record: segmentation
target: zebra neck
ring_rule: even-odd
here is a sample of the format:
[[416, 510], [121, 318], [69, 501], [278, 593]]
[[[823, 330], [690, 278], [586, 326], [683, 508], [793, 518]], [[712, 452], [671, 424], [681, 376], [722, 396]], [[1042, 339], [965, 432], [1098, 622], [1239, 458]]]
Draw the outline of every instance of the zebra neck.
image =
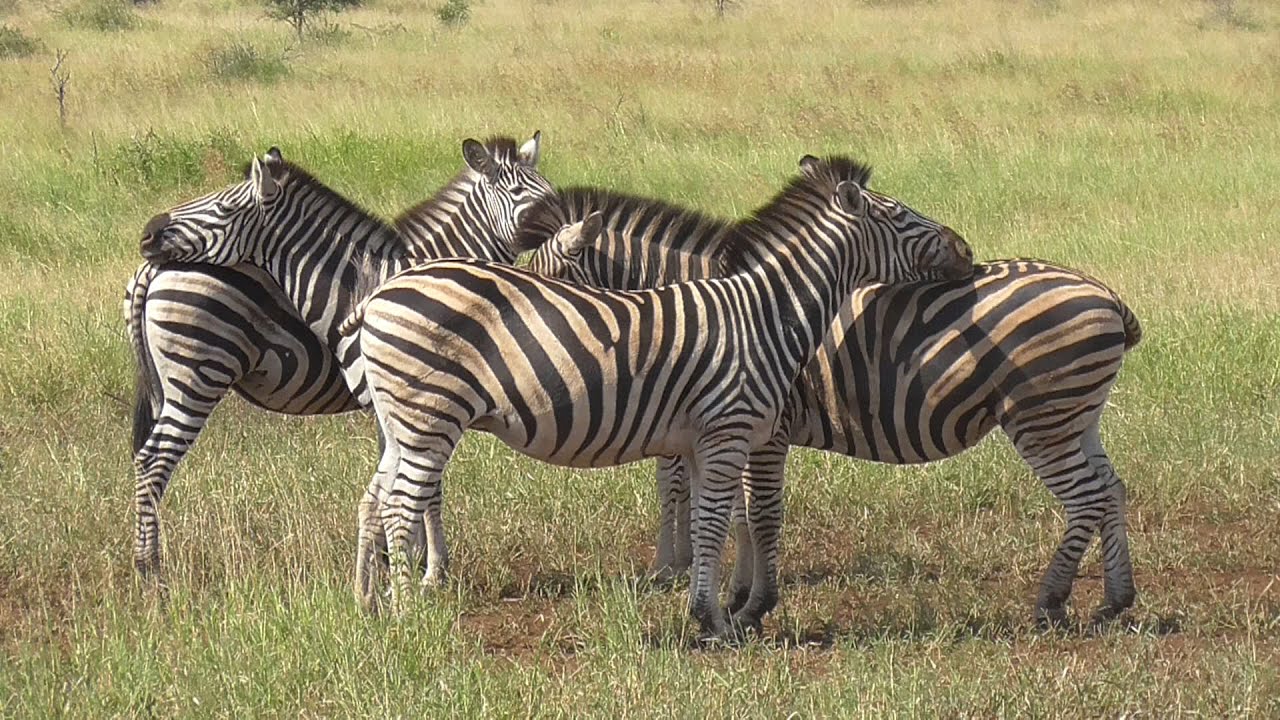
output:
[[700, 238], [684, 239], [678, 245], [667, 238], [637, 239], [619, 229], [610, 234], [610, 242], [604, 244], [590, 259], [594, 265], [593, 271], [603, 287], [625, 290], [638, 290], [651, 289], [674, 283], [721, 276], [716, 250], [717, 242]]
[[345, 363], [345, 355], [338, 350], [345, 344], [337, 328], [354, 309], [354, 291], [363, 263], [370, 260], [379, 281], [408, 265], [404, 246], [393, 232], [379, 221], [372, 219], [328, 227], [316, 234], [312, 243], [302, 243], [287, 238], [284, 244], [286, 250], [270, 258], [265, 267], [277, 281], [303, 319], [319, 339]]
[[749, 315], [747, 320], [759, 337], [775, 338], [778, 356], [774, 361], [794, 379], [816, 352], [845, 299], [852, 293], [852, 273], [845, 269], [849, 260], [842, 248], [826, 248], [835, 252], [816, 252], [812, 249], [765, 258], [758, 264], [733, 276], [741, 282]]
[[425, 203], [411, 210], [396, 221], [396, 230], [403, 240], [409, 256], [417, 260], [459, 257], [470, 257], [511, 264], [516, 260], [516, 254], [511, 242], [500, 238], [500, 234], [491, 224], [473, 180], [463, 178], [446, 187]]

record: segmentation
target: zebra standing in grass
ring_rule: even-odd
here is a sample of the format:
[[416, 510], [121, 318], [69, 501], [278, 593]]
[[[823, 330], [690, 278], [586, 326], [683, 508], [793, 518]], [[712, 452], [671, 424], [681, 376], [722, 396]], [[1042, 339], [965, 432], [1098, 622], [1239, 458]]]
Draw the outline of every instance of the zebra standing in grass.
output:
[[[133, 440], [137, 478], [135, 566], [145, 577], [160, 571], [160, 533], [157, 508], [173, 472], [203, 428], [211, 412], [232, 388], [256, 406], [290, 415], [340, 414], [363, 406], [342, 373], [357, 364], [358, 352], [342, 343], [331, 326], [346, 315], [353, 273], [342, 254], [323, 258], [286, 291], [263, 270], [248, 263], [230, 267], [207, 264], [142, 264], [126, 289], [125, 314], [138, 365]], [[239, 205], [269, 208], [270, 218], [263, 226], [346, 250], [373, 247], [393, 260], [470, 256], [510, 263], [516, 258], [511, 243], [518, 214], [531, 202], [552, 190], [536, 168], [540, 147], [540, 133], [520, 147], [507, 138], [463, 142], [464, 169], [431, 198], [406, 212], [390, 227], [372, 218], [272, 151], [261, 165], [275, 181], [271, 196], [254, 195], [256, 186], [246, 183], [182, 206], [185, 214], [215, 213]], [[162, 215], [147, 227], [150, 235], [169, 223]], [[352, 374], [353, 388], [364, 391], [358, 372]]]
[[[394, 564], [393, 599], [402, 599], [409, 588], [407, 536], [426, 513], [428, 584], [444, 580], [447, 560], [441, 515], [440, 474], [466, 428], [488, 431], [527, 455], [566, 466], [601, 466], [675, 453], [690, 459], [698, 521], [694, 529], [696, 564], [690, 594], [690, 612], [716, 637], [732, 633], [717, 602], [719, 551], [728, 529], [730, 503], [744, 490], [758, 565], [750, 598], [734, 621], [753, 626], [776, 602], [776, 543], [781, 521], [781, 487], [739, 483], [748, 463], [772, 463], [788, 446], [775, 432], [787, 393], [856, 282], [908, 280], [917, 273], [941, 271], [958, 277], [972, 272], [971, 251], [955, 233], [908, 211], [890, 213], [883, 199], [830, 174], [799, 176], [755, 217], [737, 228], [727, 277], [639, 293], [620, 293], [573, 286], [511, 267], [473, 260], [433, 261], [407, 270], [382, 284], [345, 326], [358, 334], [368, 385], [386, 444], [369, 495], [383, 493], [382, 477], [393, 471], [394, 482], [377, 518], [362, 504], [358, 568], [368, 570], [378, 532], [385, 531]], [[250, 230], [254, 219], [229, 209], [215, 219], [177, 209], [146, 243], [154, 260], [235, 262], [285, 256], [295, 259], [291, 267], [278, 263], [267, 269], [286, 288], [298, 283], [294, 273], [326, 248]], [[367, 572], [358, 589], [370, 605], [377, 599]], [[562, 229], [561, 233], [592, 232], [592, 219]], [[245, 232], [210, 231], [243, 224]], [[558, 212], [551, 202], [541, 212]]]
[[[415, 517], [427, 515], [428, 583], [443, 576], [447, 559], [440, 510], [440, 475], [464, 428], [486, 429], [523, 454], [562, 465], [597, 468], [675, 452], [691, 462], [697, 518], [694, 528], [695, 565], [690, 592], [690, 612], [714, 637], [732, 635], [718, 604], [719, 556], [728, 528], [730, 506], [742, 486], [746, 497], [759, 581], [733, 621], [755, 626], [776, 603], [777, 536], [781, 528], [781, 475], [769, 476], [774, 484], [754, 484], [748, 467], [780, 463], [788, 444], [777, 439], [778, 419], [795, 376], [813, 352], [842, 299], [857, 284], [871, 280], [898, 281], [932, 270], [960, 276], [971, 272], [971, 252], [956, 234], [922, 217], [902, 218], [916, 230], [906, 234], [857, 183], [823, 175], [800, 177], [736, 231], [725, 277], [632, 294], [589, 289], [482, 262], [445, 261], [421, 266], [389, 280], [366, 302], [360, 335], [375, 410], [399, 469], [381, 519], [390, 544], [405, 536]], [[559, 237], [598, 233], [598, 215], [560, 230]], [[403, 560], [392, 591], [406, 592], [408, 576]], [[540, 211], [559, 212], [558, 203], [541, 203]]]
[[[1105, 601], [1094, 617], [1104, 621], [1130, 607], [1136, 598], [1125, 529], [1125, 490], [1101, 445], [1098, 423], [1124, 354], [1142, 337], [1138, 320], [1112, 290], [1079, 273], [1038, 261], [1016, 260], [981, 264], [972, 280], [962, 283], [930, 282], [856, 289], [792, 391], [790, 443], [885, 463], [908, 464], [948, 458], [972, 446], [999, 424], [1032, 470], [1067, 507], [1068, 529], [1044, 579], [1035, 612], [1039, 623], [1061, 623], [1078, 563], [1095, 530], [1101, 529], [1105, 575]], [[601, 235], [541, 244], [530, 260], [530, 270], [598, 287], [633, 290], [719, 275], [718, 255], [733, 225], [659, 203], [587, 189], [561, 190], [555, 205], [569, 209], [564, 220], [574, 221], [599, 213], [603, 219]], [[665, 575], [683, 571], [689, 564], [688, 470], [678, 458], [663, 458], [658, 469], [662, 513], [655, 572]], [[802, 171], [865, 180], [859, 167], [839, 157], [824, 162], [808, 156], [801, 163]], [[750, 582], [750, 544], [739, 541], [740, 560], [735, 567], [733, 606], [744, 602]], [[525, 222], [516, 241], [521, 250], [526, 235], [537, 241], [562, 219], [557, 217], [543, 227]]]

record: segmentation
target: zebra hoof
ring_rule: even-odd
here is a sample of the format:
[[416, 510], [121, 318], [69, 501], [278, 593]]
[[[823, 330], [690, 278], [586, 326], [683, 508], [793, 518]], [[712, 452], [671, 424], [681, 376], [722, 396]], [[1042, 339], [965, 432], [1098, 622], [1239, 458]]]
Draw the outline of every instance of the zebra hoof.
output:
[[1037, 629], [1044, 632], [1068, 629], [1070, 623], [1065, 606], [1050, 607], [1040, 606], [1036, 608], [1034, 620]]
[[1135, 598], [1131, 595], [1117, 600], [1108, 600], [1098, 607], [1092, 615], [1090, 623], [1093, 628], [1100, 629], [1112, 623], [1132, 607]]

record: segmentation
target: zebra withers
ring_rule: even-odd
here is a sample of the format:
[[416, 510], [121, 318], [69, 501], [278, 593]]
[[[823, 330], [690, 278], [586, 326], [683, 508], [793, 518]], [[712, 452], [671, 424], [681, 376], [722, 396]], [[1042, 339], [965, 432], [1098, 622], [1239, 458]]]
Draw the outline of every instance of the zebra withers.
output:
[[[263, 409], [295, 415], [333, 414], [362, 407], [345, 380], [331, 321], [346, 312], [328, 305], [349, 292], [350, 270], [336, 266], [314, 275], [288, 293], [265, 271], [252, 265], [154, 264], [147, 262], [138, 268], [126, 291], [124, 312], [138, 365], [133, 444], [136, 473], [135, 511], [137, 518], [134, 565], [146, 576], [160, 571], [160, 532], [157, 507], [175, 468], [198, 437], [212, 411], [231, 389]], [[387, 248], [396, 259], [475, 256], [504, 263], [515, 260], [512, 241], [517, 215], [531, 202], [552, 190], [537, 170], [541, 135], [537, 133], [520, 147], [510, 138], [493, 138], [482, 143], [467, 139], [462, 145], [465, 168], [432, 197], [405, 212], [390, 227], [371, 217], [274, 152], [263, 163], [290, 191], [273, 205], [274, 219], [266, 225], [293, 232], [305, 242], [323, 242], [338, 235]], [[231, 213], [238, 207], [253, 209], [257, 201], [244, 183], [187, 205], [191, 212]], [[304, 296], [305, 316], [290, 295]], [[348, 350], [348, 362], [359, 355]]]
[[[775, 438], [779, 415], [795, 378], [853, 284], [872, 280], [897, 281], [935, 270], [955, 277], [970, 273], [972, 254], [962, 239], [946, 228], [915, 215], [919, 232], [906, 240], [893, 226], [879, 197], [868, 195], [858, 183], [827, 175], [797, 177], [750, 221], [736, 228], [726, 277], [631, 294], [573, 286], [518, 269], [476, 261], [437, 261], [405, 271], [379, 286], [350, 325], [359, 331], [373, 403], [387, 441], [383, 464], [396, 467], [394, 483], [380, 519], [392, 548], [401, 547], [416, 517], [427, 516], [428, 585], [443, 580], [448, 558], [441, 519], [441, 473], [465, 429], [486, 430], [524, 454], [563, 466], [598, 467], [676, 453], [690, 459], [698, 515], [693, 531], [695, 566], [690, 591], [690, 612], [708, 632], [720, 637], [733, 633], [718, 604], [719, 555], [744, 468], [786, 454]], [[750, 599], [732, 620], [754, 626], [776, 603], [777, 538], [781, 522], [781, 476], [772, 484], [744, 484], [757, 565]], [[406, 558], [396, 551], [393, 598], [410, 588]], [[596, 231], [594, 215], [558, 231], [559, 239]], [[563, 213], [551, 196], [531, 212]], [[378, 522], [366, 517], [362, 538], [375, 534]]]
[[[973, 278], [964, 282], [924, 282], [856, 289], [811, 361], [801, 373], [791, 397], [790, 443], [891, 464], [921, 463], [953, 456], [974, 445], [996, 426], [1001, 426], [1025, 461], [1067, 508], [1068, 530], [1045, 575], [1036, 605], [1037, 622], [1061, 623], [1078, 563], [1094, 532], [1101, 528], [1106, 596], [1094, 619], [1107, 620], [1134, 604], [1135, 591], [1125, 525], [1125, 490], [1102, 446], [1097, 426], [1126, 351], [1142, 338], [1138, 319], [1113, 291], [1093, 279], [1071, 270], [1031, 259], [980, 263]], [[642, 289], [720, 274], [719, 256], [733, 225], [659, 203], [591, 189], [561, 189], [558, 200], [571, 222], [598, 213], [603, 225], [596, 242], [546, 242], [537, 247], [527, 267], [548, 275], [605, 288]], [[678, 458], [659, 459], [658, 475], [661, 521], [655, 572], [666, 575], [689, 566], [688, 473]], [[733, 583], [735, 603], [742, 603], [751, 578], [750, 545], [741, 541]], [[824, 161], [806, 158], [801, 169], [816, 171]], [[520, 234], [538, 237], [545, 229], [524, 225]], [[849, 167], [846, 160], [826, 164]]]

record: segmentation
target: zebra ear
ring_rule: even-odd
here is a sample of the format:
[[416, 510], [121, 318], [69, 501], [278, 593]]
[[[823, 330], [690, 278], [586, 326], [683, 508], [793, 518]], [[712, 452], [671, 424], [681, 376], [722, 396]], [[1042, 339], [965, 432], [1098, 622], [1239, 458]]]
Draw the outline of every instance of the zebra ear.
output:
[[524, 165], [531, 167], [536, 167], [540, 157], [540, 129], [533, 134], [531, 139], [527, 141], [519, 148], [517, 156], [519, 162]]
[[478, 141], [469, 138], [463, 141], [463, 156], [466, 163], [471, 169], [492, 181], [497, 178], [498, 167], [485, 147]]
[[842, 181], [837, 186], [835, 192], [835, 201], [837, 206], [848, 215], [859, 218], [865, 214], [867, 207], [867, 202], [862, 189], [857, 183], [850, 181]]
[[799, 161], [799, 166], [803, 174], [811, 178], [819, 176], [825, 165], [822, 160], [812, 155], [805, 154]]
[[274, 197], [279, 190], [279, 186], [269, 169], [260, 158], [255, 157], [252, 162], [250, 172], [250, 179], [255, 193], [259, 200], [265, 201]]
[[582, 220], [564, 229], [560, 238], [561, 245], [567, 252], [576, 252], [593, 245], [599, 238], [602, 228], [602, 217], [599, 211], [592, 213]]
[[283, 161], [282, 153], [278, 147], [272, 146], [263, 157], [264, 162], [275, 163], [282, 163]]

